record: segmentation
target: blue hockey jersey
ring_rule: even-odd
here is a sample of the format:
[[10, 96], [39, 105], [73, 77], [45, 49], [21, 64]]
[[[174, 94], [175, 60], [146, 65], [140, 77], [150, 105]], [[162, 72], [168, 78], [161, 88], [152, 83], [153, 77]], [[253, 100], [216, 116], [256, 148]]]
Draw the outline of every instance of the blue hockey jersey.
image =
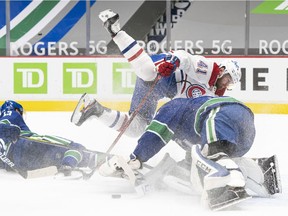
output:
[[229, 156], [234, 157], [243, 156], [252, 146], [255, 136], [254, 116], [250, 109], [242, 103], [231, 97], [217, 97], [203, 96], [195, 99], [188, 99], [180, 98], [172, 100], [160, 108], [155, 117], [147, 128], [145, 133], [138, 139], [138, 144], [131, 157], [134, 155], [143, 162], [147, 161], [162, 149], [170, 140], [174, 140], [183, 148], [188, 151], [190, 150], [192, 144], [201, 144], [203, 145], [221, 140], [227, 141], [235, 145], [234, 151]]
[[4, 123], [8, 123], [13, 124], [19, 126], [22, 131], [30, 131], [29, 127], [26, 124], [23, 118], [19, 112], [12, 110], [6, 110], [2, 112], [1, 111], [0, 117], [0, 121]]

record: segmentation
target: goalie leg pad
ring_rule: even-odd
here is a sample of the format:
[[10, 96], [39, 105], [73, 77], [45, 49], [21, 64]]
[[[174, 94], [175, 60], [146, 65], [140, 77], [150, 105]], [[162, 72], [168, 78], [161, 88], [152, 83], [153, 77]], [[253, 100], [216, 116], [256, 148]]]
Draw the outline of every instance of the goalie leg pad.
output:
[[261, 168], [264, 174], [264, 185], [268, 192], [268, 193], [272, 195], [276, 193], [282, 193], [282, 188], [280, 174], [278, 162], [276, 155], [274, 155], [268, 158], [260, 158], [256, 160], [258, 164]]
[[280, 176], [279, 172], [279, 168], [276, 155], [266, 158], [250, 159], [252, 158], [232, 158], [237, 163], [243, 174], [246, 180], [246, 189], [252, 191], [253, 195], [260, 197], [268, 197], [276, 193], [281, 193], [282, 191]]
[[230, 174], [228, 170], [224, 167], [218, 164], [213, 161], [208, 159], [202, 155], [199, 145], [193, 145], [191, 154], [192, 156], [191, 177], [191, 181], [198, 189], [202, 187], [199, 185], [199, 181], [205, 190], [208, 190], [219, 187], [223, 187], [226, 186], [230, 179]]

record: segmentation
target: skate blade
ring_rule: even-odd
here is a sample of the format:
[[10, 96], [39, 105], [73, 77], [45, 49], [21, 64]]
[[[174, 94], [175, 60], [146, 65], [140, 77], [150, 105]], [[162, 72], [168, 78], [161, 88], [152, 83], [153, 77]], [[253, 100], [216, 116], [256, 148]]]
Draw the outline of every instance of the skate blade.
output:
[[77, 125], [77, 123], [78, 123], [80, 119], [82, 114], [81, 111], [81, 110], [89, 104], [89, 96], [85, 93], [84, 93], [79, 100], [78, 103], [73, 112], [70, 120], [71, 122]]
[[50, 167], [43, 168], [32, 170], [28, 170], [27, 173], [27, 177], [26, 177], [27, 179], [38, 178], [50, 176], [54, 176], [58, 171], [56, 166], [48, 166]]

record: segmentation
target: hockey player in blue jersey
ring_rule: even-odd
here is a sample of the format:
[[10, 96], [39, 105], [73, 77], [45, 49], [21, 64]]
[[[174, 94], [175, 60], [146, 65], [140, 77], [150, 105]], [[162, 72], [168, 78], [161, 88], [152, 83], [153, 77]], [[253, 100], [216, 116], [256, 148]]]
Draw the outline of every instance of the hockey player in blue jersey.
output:
[[[22, 172], [29, 170], [39, 169], [50, 166], [56, 166], [60, 172], [66, 175], [70, 175], [74, 168], [79, 167], [96, 166], [93, 163], [96, 155], [86, 150], [86, 148], [82, 145], [61, 137], [56, 136], [42, 135], [32, 132], [26, 124], [23, 118], [23, 114], [24, 110], [21, 104], [11, 100], [6, 100], [1, 107], [0, 122], [0, 150], [2, 158], [7, 158], [4, 160], [8, 160], [9, 164], [13, 163], [13, 169]], [[11, 166], [9, 167], [6, 162], [0, 159], [0, 167], [10, 170]]]
[[[132, 66], [135, 71], [137, 78], [129, 112], [129, 114], [104, 107], [94, 99], [90, 98], [87, 94], [83, 95], [75, 109], [71, 118], [72, 122], [79, 126], [84, 122], [91, 117], [96, 118], [107, 126], [116, 130], [121, 131], [132, 114], [139, 107], [144, 97], [146, 101], [128, 127], [125, 131], [125, 135], [132, 137], [139, 137], [144, 131], [146, 127], [150, 122], [155, 114], [159, 100], [165, 98], [173, 99], [174, 98], [195, 98], [203, 95], [222, 96], [227, 88], [238, 83], [241, 77], [241, 71], [237, 61], [230, 59], [225, 60], [219, 64], [203, 56], [192, 55], [185, 51], [181, 50], [149, 56], [133, 38], [120, 28], [119, 19], [119, 15], [111, 10], [105, 10], [100, 13], [99, 17], [117, 45], [123, 55]], [[149, 97], [145, 98], [145, 96], [151, 89], [155, 82], [157, 82]], [[161, 74], [161, 79], [158, 78]]]
[[[248, 180], [244, 177], [243, 172], [233, 158], [244, 156], [250, 149], [254, 141], [255, 135], [254, 116], [249, 108], [239, 101], [231, 97], [218, 97], [204, 96], [193, 99], [187, 99], [181, 98], [172, 100], [161, 107], [143, 135], [139, 138], [137, 146], [131, 155], [128, 164], [132, 170], [137, 170], [142, 168], [142, 164], [150, 159], [172, 140], [179, 144], [182, 148], [188, 152], [191, 157], [187, 157], [183, 164], [191, 170], [191, 180], [197, 188], [203, 188], [203, 194], [208, 195], [208, 204], [213, 209], [219, 209], [223, 207], [222, 204], [228, 205], [246, 199], [250, 197], [245, 190], [245, 185]], [[104, 176], [113, 176], [118, 173], [123, 171], [121, 166], [117, 161], [118, 157], [112, 157], [111, 160], [103, 164], [99, 169], [100, 174]], [[274, 182], [278, 186], [276, 193], [281, 191], [279, 182]], [[255, 187], [259, 187], [261, 183], [257, 183]], [[263, 177], [263, 172], [259, 172]], [[271, 194], [275, 193], [273, 190]]]

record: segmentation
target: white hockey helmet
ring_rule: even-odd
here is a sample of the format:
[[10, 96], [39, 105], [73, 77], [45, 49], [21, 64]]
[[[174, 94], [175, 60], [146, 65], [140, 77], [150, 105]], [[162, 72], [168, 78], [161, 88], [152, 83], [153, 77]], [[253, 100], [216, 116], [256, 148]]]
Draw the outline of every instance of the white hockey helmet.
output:
[[237, 61], [236, 60], [228, 59], [226, 60], [225, 60], [219, 64], [219, 68], [224, 68], [224, 71], [221, 77], [225, 74], [230, 74], [233, 83], [231, 84], [235, 84], [239, 82], [241, 78], [241, 70]]

